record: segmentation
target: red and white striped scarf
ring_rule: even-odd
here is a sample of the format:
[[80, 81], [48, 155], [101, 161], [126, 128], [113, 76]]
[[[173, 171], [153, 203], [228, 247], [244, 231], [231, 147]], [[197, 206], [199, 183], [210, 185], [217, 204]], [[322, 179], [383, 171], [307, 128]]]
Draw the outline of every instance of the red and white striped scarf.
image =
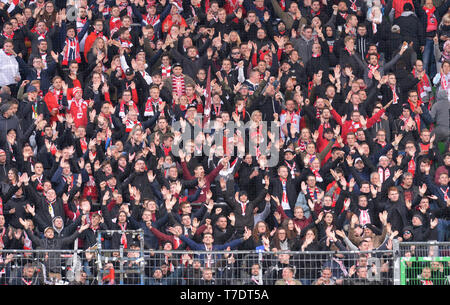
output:
[[154, 116], [155, 114], [154, 108], [158, 107], [159, 105], [163, 103], [162, 99], [160, 98], [159, 98], [156, 100], [150, 97], [149, 97], [146, 102], [144, 116]]
[[302, 153], [303, 152], [306, 150], [306, 147], [309, 142], [303, 141], [300, 139], [298, 141], [298, 147]]
[[351, 10], [356, 13], [358, 9], [357, 5], [356, 7], [356, 1], [358, 0], [349, 0], [351, 4], [350, 7]]
[[369, 71], [368, 72], [368, 77], [371, 78], [373, 77], [373, 73], [377, 70], [379, 69], [379, 64], [375, 65], [376, 66], [369, 64], [368, 67]]
[[38, 40], [44, 40], [46, 39], [47, 31], [43, 32], [45, 33], [41, 33], [37, 31], [36, 32], [38, 35]]
[[77, 37], [71, 38], [67, 37], [65, 41], [65, 46], [67, 47], [63, 57], [62, 65], [67, 65], [70, 61], [74, 60], [78, 63], [81, 63], [80, 48], [79, 43]]
[[[120, 106], [119, 115], [122, 119], [126, 114], [125, 110], [126, 112], [125, 105], [126, 103], [122, 100], [121, 99]], [[134, 102], [135, 101], [130, 101], [133, 102], [132, 107], [133, 107], [134, 111], [135, 109], [138, 114], [139, 112], [139, 111], [135, 103]], [[128, 111], [130, 107], [130, 105], [126, 105], [128, 106]]]
[[146, 25], [150, 24], [150, 25], [154, 26], [160, 22], [160, 15], [149, 16], [148, 13], [143, 20]]
[[133, 45], [130, 40], [123, 40], [119, 39], [119, 41], [122, 47], [127, 48], [132, 48], [133, 46]]
[[131, 132], [131, 131], [135, 125], [138, 125], [142, 127], [142, 124], [138, 121], [132, 121], [128, 119], [126, 121], [126, 131], [127, 133]]
[[170, 77], [171, 73], [171, 66], [167, 67], [166, 68], [163, 64], [161, 67], [161, 73], [163, 78], [165, 78]]
[[442, 89], [447, 90], [448, 88], [448, 83], [446, 75], [441, 75], [441, 85]]
[[310, 169], [312, 171], [316, 178], [316, 181], [321, 182], [323, 181], [323, 179], [320, 174], [319, 171], [320, 170], [313, 169], [311, 166]]
[[391, 173], [390, 172], [389, 168], [385, 168], [384, 170], [381, 166], [378, 168], [378, 172], [381, 183], [383, 183], [389, 178]]
[[311, 199], [317, 199], [317, 195], [319, 194], [319, 190], [317, 186], [313, 187], [315, 188], [310, 188], [309, 185], [307, 188]]
[[119, 8], [121, 12], [125, 9], [126, 9], [128, 17], [132, 17], [132, 10], [131, 6], [128, 5], [128, 2], [123, 2], [119, 4]]
[[368, 209], [358, 209], [360, 210], [359, 221], [360, 225], [362, 226], [366, 224], [370, 224], [371, 223], [370, 216], [367, 210]]
[[184, 77], [183, 75], [179, 76], [172, 75], [172, 91], [176, 93], [177, 93], [178, 96], [184, 95], [185, 93], [185, 82]]
[[109, 23], [111, 36], [117, 31], [119, 30], [122, 25], [122, 23], [120, 17], [111, 17]]

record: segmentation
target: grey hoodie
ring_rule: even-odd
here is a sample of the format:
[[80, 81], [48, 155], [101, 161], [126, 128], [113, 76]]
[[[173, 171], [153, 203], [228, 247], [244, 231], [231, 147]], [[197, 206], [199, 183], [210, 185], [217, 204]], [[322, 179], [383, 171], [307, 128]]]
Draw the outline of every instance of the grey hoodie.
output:
[[434, 103], [431, 109], [430, 114], [436, 126], [435, 128], [436, 138], [437, 141], [441, 141], [447, 139], [449, 135], [449, 108], [450, 102], [448, 98], [447, 91], [440, 88], [436, 95], [436, 103]]
[[312, 38], [308, 40], [302, 35], [304, 34], [300, 34], [300, 36], [301, 37], [292, 39], [294, 43], [294, 47], [298, 52], [301, 59], [305, 64], [309, 61], [312, 56], [312, 46], [314, 43], [314, 39]]

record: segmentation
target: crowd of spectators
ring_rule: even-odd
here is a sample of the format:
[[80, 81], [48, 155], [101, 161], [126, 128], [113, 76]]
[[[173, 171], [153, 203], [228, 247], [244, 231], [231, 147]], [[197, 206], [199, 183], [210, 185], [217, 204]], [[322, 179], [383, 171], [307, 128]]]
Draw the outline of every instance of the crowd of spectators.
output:
[[[157, 0], [31, 0], [1, 0], [0, 7], [0, 250], [46, 250], [83, 249], [83, 276], [93, 276], [96, 258], [91, 252], [100, 247], [118, 255], [118, 250], [249, 250], [269, 254], [274, 265], [260, 264], [257, 260], [248, 262], [249, 284], [326, 284], [367, 283], [368, 272], [381, 272], [388, 279], [393, 262], [386, 260], [378, 271], [367, 265], [369, 255], [336, 256], [331, 260], [295, 260], [295, 255], [313, 251], [355, 251], [392, 250], [393, 241], [449, 241], [450, 211], [449, 187], [450, 23], [450, 1], [440, 0]], [[212, 284], [240, 269], [226, 267], [238, 263], [234, 256], [186, 255], [153, 257], [145, 272], [147, 284], [180, 284], [183, 278], [198, 278], [197, 284]], [[14, 284], [42, 283], [38, 270], [28, 263], [22, 265]], [[9, 283], [10, 266], [15, 256], [2, 251], [0, 279]], [[47, 275], [61, 280], [62, 269], [55, 263], [47, 265]], [[143, 249], [137, 235], [123, 231], [143, 229]], [[114, 263], [107, 263], [110, 272], [103, 280], [114, 279]], [[58, 255], [50, 252], [46, 260], [58, 261]], [[102, 234], [99, 246], [98, 231], [119, 230]]]

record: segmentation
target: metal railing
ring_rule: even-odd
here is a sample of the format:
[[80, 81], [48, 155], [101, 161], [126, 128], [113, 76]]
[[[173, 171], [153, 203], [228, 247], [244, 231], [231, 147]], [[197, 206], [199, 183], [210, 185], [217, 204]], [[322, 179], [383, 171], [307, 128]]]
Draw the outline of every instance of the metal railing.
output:
[[[259, 251], [162, 251], [143, 250], [143, 231], [126, 232], [134, 235], [139, 242], [131, 247], [112, 250], [102, 248], [102, 237], [96, 246], [86, 250], [0, 250], [0, 284], [13, 285], [256, 285], [282, 285], [287, 283], [305, 285], [416, 285], [431, 284], [446, 285], [450, 283], [450, 258], [448, 254], [450, 243], [395, 243], [392, 251], [341, 251], [337, 252], [325, 251], [308, 252], [290, 251], [267, 252]], [[100, 235], [106, 238], [106, 234], [122, 233], [122, 231], [103, 231]]]

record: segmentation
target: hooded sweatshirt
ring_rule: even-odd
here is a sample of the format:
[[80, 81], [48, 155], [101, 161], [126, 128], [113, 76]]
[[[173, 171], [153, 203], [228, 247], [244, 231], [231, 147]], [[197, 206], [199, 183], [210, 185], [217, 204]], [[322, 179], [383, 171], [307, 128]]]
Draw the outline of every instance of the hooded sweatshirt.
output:
[[431, 109], [430, 114], [435, 124], [435, 130], [437, 135], [446, 138], [449, 134], [449, 108], [450, 102], [447, 91], [440, 88], [437, 94], [436, 99], [436, 103], [434, 103]]

